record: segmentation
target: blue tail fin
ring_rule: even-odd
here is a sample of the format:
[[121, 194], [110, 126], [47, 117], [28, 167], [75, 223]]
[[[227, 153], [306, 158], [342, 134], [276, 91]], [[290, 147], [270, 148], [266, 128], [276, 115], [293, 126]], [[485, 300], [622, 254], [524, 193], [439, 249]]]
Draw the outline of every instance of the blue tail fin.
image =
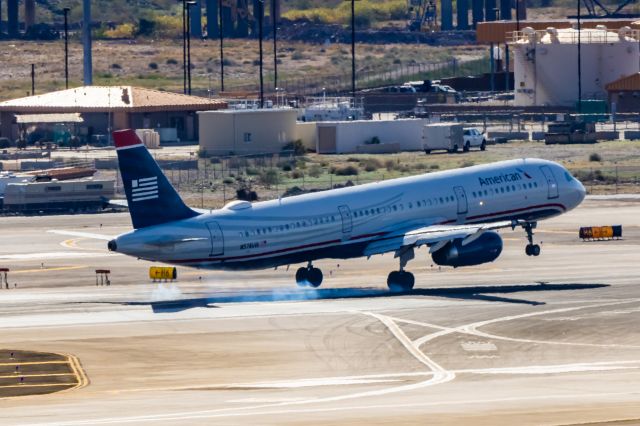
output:
[[117, 152], [120, 170], [131, 216], [133, 227], [137, 229], [193, 217], [199, 214], [187, 207], [167, 179], [154, 159], [134, 131], [130, 129], [112, 132]]

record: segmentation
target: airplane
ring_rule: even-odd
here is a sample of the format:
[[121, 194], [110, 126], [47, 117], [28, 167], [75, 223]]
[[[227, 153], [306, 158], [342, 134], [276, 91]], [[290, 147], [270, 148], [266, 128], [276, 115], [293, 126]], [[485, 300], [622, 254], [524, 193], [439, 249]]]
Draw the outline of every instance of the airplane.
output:
[[108, 241], [108, 250], [146, 260], [198, 268], [222, 270], [256, 270], [303, 263], [294, 276], [299, 286], [319, 287], [323, 280], [323, 272], [312, 263], [320, 259], [345, 259], [393, 253], [399, 262], [399, 269], [388, 274], [387, 283], [390, 290], [398, 292], [409, 291], [414, 287], [415, 277], [404, 269], [418, 247], [426, 245], [435, 264], [456, 267], [477, 265], [495, 261], [504, 247], [498, 229], [522, 227], [528, 240], [525, 251], [528, 256], [539, 256], [541, 249], [534, 241], [534, 231], [539, 221], [560, 215], [578, 206], [585, 198], [585, 188], [567, 169], [554, 162], [532, 158], [513, 160], [425, 174], [259, 202], [232, 201], [220, 209], [205, 212], [190, 208], [185, 204], [133, 130], [120, 130], [113, 135], [133, 229]]

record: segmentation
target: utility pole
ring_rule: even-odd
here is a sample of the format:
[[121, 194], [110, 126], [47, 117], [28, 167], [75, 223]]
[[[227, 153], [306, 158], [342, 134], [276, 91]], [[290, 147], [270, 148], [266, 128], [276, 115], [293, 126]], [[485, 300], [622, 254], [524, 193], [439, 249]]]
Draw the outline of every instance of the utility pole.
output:
[[91, 0], [83, 0], [83, 41], [84, 59], [83, 63], [84, 73], [84, 85], [88, 86], [92, 85], [92, 46], [91, 23]]
[[64, 57], [65, 67], [65, 88], [68, 89], [69, 87], [69, 82], [68, 59], [68, 14], [70, 10], [69, 8], [63, 8], [64, 16], [64, 51], [65, 59]]
[[191, 53], [190, 49], [191, 29], [191, 7], [197, 4], [195, 1], [186, 1], [186, 21], [187, 43], [187, 91], [188, 95], [191, 95], [191, 88], [192, 90], [191, 81]]
[[352, 61], [352, 97], [355, 104], [356, 81], [355, 66], [355, 0], [351, 0], [351, 41], [352, 47], [351, 45]]
[[278, 86], [278, 75], [277, 52], [277, 23], [276, 4], [277, 0], [272, 0], [271, 9], [272, 18], [273, 34], [273, 44], [274, 66], [274, 89], [277, 90]]
[[187, 94], [187, 66], [186, 43], [186, 0], [177, 0], [182, 2], [182, 28], [183, 50], [183, 94]]
[[31, 94], [32, 96], [35, 95], [35, 64], [31, 64]]
[[263, 30], [264, 0], [260, 0], [258, 3], [259, 9], [257, 19], [258, 19], [259, 41], [259, 57], [260, 91], [260, 109], [264, 108], [264, 98], [263, 75]]
[[220, 92], [224, 92], [224, 63], [223, 42], [223, 11], [222, 13], [223, 6], [221, 1], [219, 4], [219, 29], [220, 51]]

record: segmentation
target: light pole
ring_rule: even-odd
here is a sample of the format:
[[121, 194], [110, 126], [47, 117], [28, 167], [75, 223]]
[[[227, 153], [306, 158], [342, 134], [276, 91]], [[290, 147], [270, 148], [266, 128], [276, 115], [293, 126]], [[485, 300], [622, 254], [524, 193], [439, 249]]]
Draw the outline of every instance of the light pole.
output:
[[582, 107], [581, 103], [582, 101], [582, 96], [581, 73], [581, 12], [580, 1], [582, 0], [577, 0], [577, 39], [578, 73], [578, 113], [581, 113]]
[[258, 0], [258, 14], [257, 18], [258, 20], [259, 42], [259, 60], [260, 94], [260, 109], [264, 108], [264, 103], [263, 70], [263, 26], [264, 4], [264, 0]]
[[183, 94], [187, 94], [187, 72], [186, 37], [186, 0], [177, 0], [182, 3], [182, 28], [183, 50]]
[[190, 42], [191, 34], [190, 11], [191, 7], [198, 3], [195, 1], [186, 1], [186, 28], [187, 38], [186, 36], [187, 44], [187, 89], [188, 95], [191, 95], [191, 61]]
[[219, 30], [220, 52], [220, 92], [224, 92], [224, 62], [223, 41], [223, 11], [222, 13], [223, 6], [221, 1], [219, 4]]
[[68, 60], [68, 14], [70, 10], [69, 8], [63, 8], [64, 18], [64, 52], [65, 56], [64, 60], [65, 64], [65, 88], [68, 89], [69, 87], [69, 83]]

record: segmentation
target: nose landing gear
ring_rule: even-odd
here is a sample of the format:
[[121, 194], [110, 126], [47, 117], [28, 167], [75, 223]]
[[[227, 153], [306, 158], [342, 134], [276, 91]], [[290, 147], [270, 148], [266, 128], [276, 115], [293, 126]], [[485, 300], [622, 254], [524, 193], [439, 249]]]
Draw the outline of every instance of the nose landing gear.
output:
[[536, 222], [527, 222], [522, 225], [527, 235], [528, 244], [525, 248], [525, 252], [527, 256], [540, 256], [541, 249], [539, 245], [533, 243], [533, 229], [536, 228], [537, 224]]
[[318, 268], [313, 267], [311, 262], [309, 262], [308, 266], [299, 268], [296, 273], [296, 281], [297, 285], [301, 287], [310, 286], [316, 288], [320, 286], [323, 280], [323, 276], [322, 271]]

